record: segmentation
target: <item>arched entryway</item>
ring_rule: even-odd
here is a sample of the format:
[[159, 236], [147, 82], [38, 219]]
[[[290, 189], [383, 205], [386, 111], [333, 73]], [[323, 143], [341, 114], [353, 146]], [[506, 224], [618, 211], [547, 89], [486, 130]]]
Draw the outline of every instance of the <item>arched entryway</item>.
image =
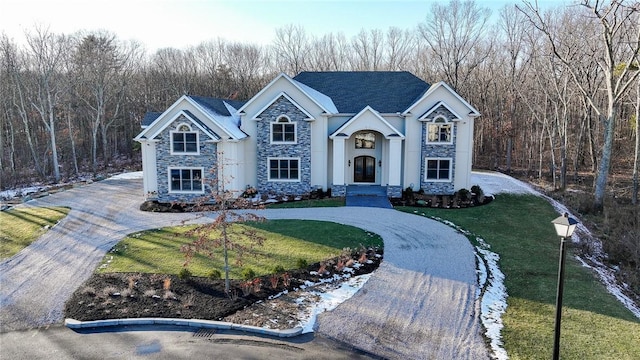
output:
[[354, 158], [354, 182], [359, 183], [376, 183], [376, 167], [375, 165], [376, 161], [375, 157], [371, 156], [364, 155], [362, 156], [358, 156]]
[[347, 143], [347, 148], [348, 164], [351, 168], [350, 184], [381, 184], [381, 170], [379, 164], [381, 164], [384, 145], [383, 135], [376, 131], [370, 130], [361, 130], [354, 133]]

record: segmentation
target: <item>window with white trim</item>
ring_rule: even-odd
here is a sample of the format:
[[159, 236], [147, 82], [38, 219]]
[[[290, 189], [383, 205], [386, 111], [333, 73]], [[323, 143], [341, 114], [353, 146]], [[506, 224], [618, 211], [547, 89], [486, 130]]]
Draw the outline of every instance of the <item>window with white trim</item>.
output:
[[300, 177], [300, 168], [299, 170], [300, 158], [269, 158], [268, 163], [269, 181], [299, 181]]
[[435, 119], [434, 118], [433, 122], [428, 124], [427, 127], [428, 132], [427, 137], [427, 143], [452, 143], [452, 124], [443, 117], [439, 117]]
[[271, 122], [271, 143], [296, 143], [296, 123], [291, 121], [287, 116], [280, 116], [276, 122]]
[[197, 193], [203, 193], [203, 180], [202, 176], [203, 172], [203, 168], [169, 168], [169, 186], [170, 192]]
[[182, 124], [178, 126], [177, 130], [171, 132], [171, 154], [199, 154], [199, 146], [198, 131], [192, 131], [190, 126], [186, 124]]
[[426, 158], [425, 161], [425, 181], [451, 181], [452, 177], [452, 158]]

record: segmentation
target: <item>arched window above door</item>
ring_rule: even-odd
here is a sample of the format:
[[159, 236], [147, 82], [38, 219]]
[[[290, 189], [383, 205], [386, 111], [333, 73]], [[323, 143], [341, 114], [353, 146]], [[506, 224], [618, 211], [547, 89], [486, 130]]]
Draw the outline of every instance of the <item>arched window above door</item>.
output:
[[366, 131], [362, 132], [355, 133], [355, 149], [375, 149], [376, 136], [374, 132]]

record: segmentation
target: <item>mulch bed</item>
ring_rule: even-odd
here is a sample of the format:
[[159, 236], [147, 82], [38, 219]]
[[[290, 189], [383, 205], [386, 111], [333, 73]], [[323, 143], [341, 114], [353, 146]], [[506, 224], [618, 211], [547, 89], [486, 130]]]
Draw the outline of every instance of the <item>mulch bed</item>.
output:
[[[95, 274], [82, 285], [65, 304], [65, 317], [82, 321], [129, 318], [153, 317], [216, 320], [221, 320], [257, 302], [264, 301], [286, 290], [293, 291], [308, 281], [316, 283], [322, 278], [328, 278], [343, 272], [336, 270], [349, 259], [334, 258], [324, 262], [325, 272], [321, 275], [317, 273], [322, 263], [315, 263], [304, 269], [292, 270], [281, 274], [261, 277], [248, 281], [232, 280], [230, 294], [225, 293], [225, 279], [214, 279], [199, 277], [191, 277], [183, 279], [173, 275], [137, 273], [119, 273]], [[369, 249], [366, 256], [368, 261], [352, 272], [354, 276], [370, 273], [377, 269], [382, 259], [382, 249]], [[350, 255], [355, 261], [362, 255], [354, 254]], [[288, 278], [288, 285], [283, 279]]]

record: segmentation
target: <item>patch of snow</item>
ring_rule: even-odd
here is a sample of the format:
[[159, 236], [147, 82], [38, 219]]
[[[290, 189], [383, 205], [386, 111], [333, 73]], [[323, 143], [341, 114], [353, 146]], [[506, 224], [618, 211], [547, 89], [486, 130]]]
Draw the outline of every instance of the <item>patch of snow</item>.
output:
[[[304, 312], [297, 315], [300, 320], [300, 325], [303, 329], [303, 333], [313, 332], [318, 315], [326, 311], [330, 311], [334, 309], [339, 305], [353, 296], [366, 282], [371, 277], [372, 273], [352, 277], [340, 283], [339, 287], [333, 288], [324, 288], [325, 291], [311, 291], [309, 295], [319, 297], [319, 301], [314, 301], [311, 306], [306, 308]], [[303, 302], [305, 299], [298, 299], [297, 302]], [[329, 284], [324, 285], [329, 287]]]
[[[476, 294], [476, 298], [480, 298], [480, 318], [485, 330], [485, 335], [489, 340], [492, 353], [490, 355], [492, 359], [501, 360], [505, 360], [509, 358], [503, 346], [501, 332], [503, 325], [501, 317], [505, 313], [507, 306], [507, 299], [508, 295], [504, 282], [505, 277], [499, 267], [499, 255], [490, 250], [490, 245], [483, 239], [460, 227], [452, 222], [436, 217], [429, 217], [433, 219], [454, 228], [466, 236], [474, 236], [477, 243], [476, 250], [478, 285], [478, 289]], [[423, 212], [421, 216], [427, 216]]]
[[504, 174], [495, 172], [479, 172], [473, 171], [471, 177], [471, 182], [473, 185], [477, 185], [482, 189], [485, 196], [494, 195], [502, 193], [519, 194], [530, 194], [538, 196], [541, 194], [533, 188], [533, 187], [526, 183]]
[[138, 171], [136, 172], [127, 172], [112, 176], [108, 179], [117, 180], [140, 179], [144, 178], [143, 177], [143, 173], [142, 171]]

